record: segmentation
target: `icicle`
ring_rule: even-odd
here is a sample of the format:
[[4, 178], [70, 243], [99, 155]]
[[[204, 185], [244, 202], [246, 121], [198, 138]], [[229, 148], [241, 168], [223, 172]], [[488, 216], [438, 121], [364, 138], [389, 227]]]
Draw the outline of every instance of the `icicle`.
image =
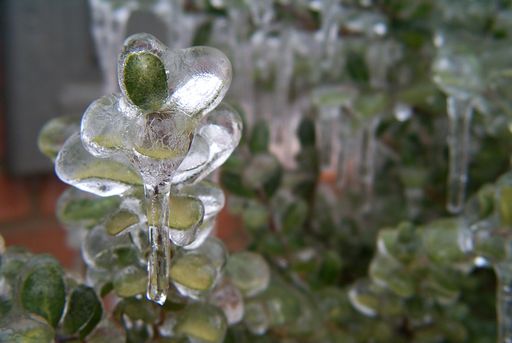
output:
[[339, 107], [329, 107], [320, 107], [319, 114], [319, 132], [318, 132], [320, 152], [321, 162], [321, 166], [323, 170], [330, 170], [334, 171], [337, 164], [337, 160], [339, 152], [338, 132], [336, 123], [339, 119]]
[[448, 192], [447, 199], [447, 208], [450, 213], [459, 213], [463, 210], [465, 195], [465, 191], [467, 179], [467, 171], [469, 154], [470, 134], [470, 126], [473, 110], [472, 100], [468, 98], [460, 98], [453, 96], [449, 96], [447, 102], [447, 109], [449, 120], [450, 130], [448, 140], [450, 154], [449, 159]]
[[149, 232], [150, 254], [148, 260], [148, 277], [147, 298], [161, 305], [165, 302], [169, 285], [170, 255], [170, 244], [168, 224], [169, 212], [170, 184], [161, 184], [156, 186], [146, 185], [144, 187], [147, 211], [147, 217], [149, 228]]
[[498, 343], [512, 343], [512, 269], [509, 261], [502, 263], [495, 266], [495, 270], [497, 278], [497, 301], [496, 306], [497, 310], [498, 330]]
[[364, 129], [363, 143], [361, 163], [361, 180], [365, 197], [363, 208], [363, 211], [368, 211], [371, 209], [373, 197], [373, 190], [375, 174], [376, 144], [376, 130], [380, 121], [380, 117], [373, 117]]
[[127, 6], [120, 6], [114, 9], [113, 4], [108, 1], [98, 0], [89, 0], [91, 8], [92, 16], [92, 31], [103, 76], [103, 93], [108, 94], [113, 93], [118, 91], [117, 73], [117, 57], [121, 49], [126, 30], [127, 23], [132, 9]]

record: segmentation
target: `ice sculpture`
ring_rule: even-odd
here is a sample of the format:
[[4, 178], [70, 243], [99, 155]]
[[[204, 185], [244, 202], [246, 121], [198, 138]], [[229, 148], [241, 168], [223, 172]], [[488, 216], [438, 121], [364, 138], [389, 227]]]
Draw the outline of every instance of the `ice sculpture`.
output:
[[[227, 159], [239, 142], [241, 134], [241, 120], [237, 113], [227, 105], [220, 104], [231, 82], [231, 64], [223, 53], [213, 48], [197, 47], [180, 50], [170, 50], [150, 34], [136, 34], [126, 40], [118, 62], [118, 77], [121, 93], [104, 96], [91, 104], [83, 115], [80, 132], [69, 136], [56, 158], [56, 173], [63, 181], [83, 190], [102, 196], [121, 195], [124, 199], [118, 212], [110, 218], [106, 225], [109, 233], [114, 234], [145, 220], [149, 228], [148, 284], [146, 297], [160, 304], [165, 302], [169, 285], [171, 246], [180, 246], [189, 249], [196, 248], [204, 242], [213, 226], [211, 218], [223, 205], [223, 196], [211, 185], [199, 182]], [[141, 206], [134, 195], [142, 186], [144, 192], [146, 217], [140, 213]]]

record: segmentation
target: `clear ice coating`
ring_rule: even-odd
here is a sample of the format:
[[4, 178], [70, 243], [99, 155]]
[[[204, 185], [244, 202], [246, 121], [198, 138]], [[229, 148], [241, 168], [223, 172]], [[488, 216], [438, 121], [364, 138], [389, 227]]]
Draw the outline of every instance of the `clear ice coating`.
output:
[[[176, 245], [185, 248], [174, 268], [177, 285], [190, 286], [189, 276], [181, 280], [180, 266], [198, 265], [197, 256], [203, 256], [212, 270], [211, 287], [215, 284], [226, 259], [224, 249], [207, 237], [213, 228], [215, 216], [224, 204], [224, 195], [218, 187], [202, 180], [225, 161], [237, 146], [241, 136], [242, 122], [236, 111], [227, 105], [219, 105], [228, 89], [231, 81], [231, 63], [221, 51], [207, 47], [196, 47], [180, 50], [170, 50], [150, 34], [136, 34], [126, 40], [118, 61], [118, 78], [121, 94], [112, 94], [98, 99], [89, 106], [82, 117], [80, 132], [72, 134], [73, 125], [69, 123], [70, 136], [60, 148], [59, 142], [47, 142], [46, 133], [41, 139], [48, 147], [48, 155], [60, 149], [55, 162], [57, 175], [64, 181], [82, 190], [104, 197], [119, 195], [123, 198], [118, 209], [104, 220], [106, 232], [101, 235], [96, 228], [84, 239], [86, 263], [97, 267], [115, 257], [110, 244], [134, 240], [138, 250], [150, 249], [147, 256], [148, 281], [147, 297], [161, 305], [165, 302], [171, 276], [171, 248]], [[148, 228], [148, 243], [140, 237], [139, 226], [146, 221]], [[130, 231], [130, 236], [121, 234]], [[100, 0], [95, 6], [103, 5]], [[57, 122], [60, 126], [68, 124]]]

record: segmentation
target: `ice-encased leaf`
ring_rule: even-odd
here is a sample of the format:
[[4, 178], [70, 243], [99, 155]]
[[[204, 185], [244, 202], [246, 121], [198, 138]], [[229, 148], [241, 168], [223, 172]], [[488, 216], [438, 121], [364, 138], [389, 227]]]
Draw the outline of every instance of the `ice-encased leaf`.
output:
[[134, 296], [138, 294], [142, 294], [146, 291], [147, 281], [147, 274], [146, 270], [136, 266], [129, 266], [123, 269], [122, 269], [117, 272], [113, 281], [113, 286], [115, 291], [118, 296], [123, 297], [130, 297]]
[[51, 120], [44, 125], [39, 134], [38, 141], [38, 147], [41, 152], [51, 159], [54, 160], [65, 142], [70, 136], [80, 130], [80, 118], [73, 116], [61, 116]]
[[228, 252], [223, 242], [218, 238], [209, 236], [204, 243], [195, 250], [194, 251], [202, 254], [208, 257], [211, 263], [213, 264], [217, 271], [218, 275], [220, 275], [227, 262], [228, 256]]
[[168, 96], [168, 73], [164, 61], [167, 49], [160, 41], [150, 34], [144, 33], [132, 35], [125, 40], [122, 51], [119, 57], [118, 66], [118, 79], [120, 88], [124, 96], [134, 105], [145, 111], [152, 111], [160, 109]]
[[123, 209], [121, 209], [110, 216], [105, 223], [105, 229], [109, 234], [114, 236], [139, 223], [139, 218], [136, 213]]
[[82, 118], [81, 127], [81, 136], [83, 144], [87, 151], [93, 155], [99, 157], [108, 157], [115, 153], [128, 148], [128, 144], [126, 140], [126, 136], [131, 128], [127, 114], [123, 112], [126, 111], [126, 106], [122, 107], [120, 94], [112, 94], [101, 98], [93, 102], [86, 110]]
[[55, 168], [57, 176], [63, 181], [71, 185], [80, 189], [103, 197], [122, 194], [136, 186], [141, 185], [142, 181], [139, 174], [126, 162], [120, 159], [101, 159], [93, 156], [85, 150], [80, 139], [80, 135], [77, 132], [68, 139], [59, 153], [55, 162], [56, 166]]
[[180, 194], [185, 194], [197, 198], [202, 202], [204, 209], [204, 221], [208, 220], [214, 217], [221, 211], [225, 204], [225, 197], [224, 193], [220, 187], [210, 181], [204, 181], [191, 185], [184, 186], [180, 191]]
[[194, 240], [190, 243], [189, 244], [182, 247], [183, 248], [188, 250], [192, 250], [197, 248], [202, 245], [209, 236], [209, 235], [213, 230], [215, 226], [215, 221], [214, 217], [204, 221], [203, 222], [197, 229], [195, 233]]
[[[169, 237], [174, 244], [178, 246], [185, 246], [194, 242], [197, 235], [197, 231], [203, 220], [204, 209], [202, 203], [198, 199], [190, 198], [192, 201], [188, 200], [184, 200], [190, 197], [171, 197], [171, 201], [175, 203], [174, 210], [171, 206], [171, 213], [169, 217]], [[180, 209], [183, 211], [180, 213]]]
[[[207, 113], [218, 105], [228, 90], [232, 78], [231, 64], [225, 55], [217, 49], [209, 47], [194, 47], [182, 50], [170, 51], [159, 41], [150, 34], [136, 34], [126, 39], [118, 64], [118, 77], [121, 90], [133, 105], [138, 105], [142, 110], [177, 109], [197, 118]], [[161, 106], [166, 94], [170, 94], [165, 105]], [[162, 89], [164, 81], [167, 83], [167, 90]], [[162, 68], [159, 62], [163, 62], [165, 68]], [[167, 79], [164, 80], [162, 69]], [[141, 82], [143, 78], [147, 82]]]
[[227, 57], [220, 51], [210, 47], [201, 46], [176, 51], [169, 54], [165, 61], [167, 69], [169, 73], [169, 88], [172, 92], [169, 98], [169, 106], [177, 108], [191, 116], [198, 118], [207, 113], [217, 106], [222, 100], [230, 85], [232, 76], [231, 64]]
[[170, 273], [172, 281], [182, 295], [189, 297], [196, 298], [202, 293], [212, 288], [216, 277], [216, 270], [206, 256], [193, 252], [189, 252], [177, 257], [171, 267], [171, 271]]
[[229, 106], [222, 104], [204, 118], [203, 122], [196, 131], [196, 135], [203, 137], [209, 147], [207, 162], [198, 168], [187, 172], [177, 173], [173, 178], [173, 183], [194, 183], [200, 181], [214, 170], [224, 163], [238, 145], [241, 137], [242, 129], [242, 121], [239, 115], [234, 109]]
[[71, 293], [65, 315], [63, 321], [63, 331], [69, 334], [79, 333], [80, 338], [82, 339], [91, 332], [101, 319], [102, 313], [103, 312], [101, 303], [94, 290], [90, 287], [83, 285], [78, 285]]
[[227, 329], [227, 322], [222, 311], [216, 307], [208, 304], [194, 303], [187, 307], [183, 313], [179, 318], [175, 328], [176, 332], [179, 334], [187, 336], [192, 342], [211, 343], [219, 343], [223, 342]]
[[250, 332], [256, 335], [262, 335], [266, 333], [269, 328], [270, 324], [270, 320], [268, 315], [264, 306], [261, 302], [252, 301], [245, 305], [244, 317], [243, 319], [244, 323]]
[[138, 259], [137, 254], [128, 236], [125, 235], [113, 237], [108, 234], [102, 226], [95, 226], [87, 235], [82, 245], [82, 256], [87, 265], [91, 267], [107, 269], [111, 269], [117, 266], [123, 266], [137, 263]]
[[[26, 264], [33, 255], [23, 248], [15, 246], [9, 246], [1, 256], [0, 273], [0, 279], [6, 278], [5, 279], [8, 283], [13, 284], [15, 283], [19, 275], [19, 271], [23, 269]], [[1, 293], [2, 295], [6, 294]]]
[[228, 280], [225, 280], [217, 286], [209, 296], [209, 302], [218, 307], [222, 309], [230, 326], [241, 321], [243, 317], [244, 313], [244, 304], [242, 295], [239, 289], [235, 286]]
[[387, 288], [398, 296], [405, 298], [411, 297], [414, 293], [415, 287], [414, 279], [400, 263], [390, 256], [380, 254], [374, 257], [369, 267], [369, 275], [373, 282]]
[[141, 297], [122, 298], [116, 305], [113, 311], [113, 317], [117, 320], [121, 320], [123, 315], [127, 316], [133, 320], [141, 320], [147, 323], [151, 323], [155, 322], [159, 318], [160, 312], [160, 308], [152, 303]]
[[240, 252], [230, 256], [226, 267], [227, 273], [231, 280], [241, 291], [247, 297], [253, 296], [263, 291], [268, 287], [270, 280], [270, 269], [267, 263], [261, 255], [251, 252]]
[[189, 297], [196, 298], [206, 291], [211, 289], [216, 283], [226, 262], [227, 256], [227, 252], [223, 243], [219, 240], [210, 236], [201, 246], [194, 250], [183, 250], [179, 256], [175, 258], [174, 263], [171, 268], [171, 279], [181, 294]]
[[355, 309], [364, 315], [370, 317], [374, 317], [378, 314], [379, 308], [379, 296], [372, 285], [368, 280], [361, 280], [352, 285], [348, 293], [350, 302]]
[[195, 238], [197, 229], [203, 220], [204, 214], [204, 208], [200, 199], [190, 196], [182, 195], [170, 196], [169, 203], [170, 212], [169, 221], [169, 235], [174, 244], [181, 246], [190, 244]]
[[29, 315], [21, 315], [13, 315], [6, 318], [2, 318], [0, 325], [0, 342], [19, 343], [31, 343], [35, 342], [40, 343], [50, 343], [54, 342], [55, 333], [52, 327], [50, 326], [39, 317], [33, 317]]
[[59, 198], [57, 205], [57, 218], [63, 223], [69, 226], [89, 228], [98, 224], [110, 213], [114, 212], [119, 206], [121, 202], [120, 198], [116, 196], [108, 197], [99, 197], [88, 192], [84, 192], [74, 188], [67, 188]]
[[455, 52], [447, 50], [440, 50], [440, 52], [434, 61], [433, 68], [433, 80], [446, 94], [464, 98], [468, 98], [474, 96], [481, 91], [483, 82], [480, 76], [479, 63], [476, 56], [470, 52]]
[[209, 161], [210, 153], [210, 148], [208, 143], [205, 138], [198, 134], [195, 134], [188, 153], [179, 166], [172, 179], [172, 184], [182, 184], [200, 174], [206, 168]]
[[105, 220], [104, 225], [107, 232], [111, 235], [117, 235], [122, 233], [126, 233], [134, 229], [137, 224], [142, 223], [146, 220], [145, 214], [143, 212], [143, 206], [141, 201], [134, 192], [129, 196], [123, 197], [123, 200], [115, 212], [114, 212]]

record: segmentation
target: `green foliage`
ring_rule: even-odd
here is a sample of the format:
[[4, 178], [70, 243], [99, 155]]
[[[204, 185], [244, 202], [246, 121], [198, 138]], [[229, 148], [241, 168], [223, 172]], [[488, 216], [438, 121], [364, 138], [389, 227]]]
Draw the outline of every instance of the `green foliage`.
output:
[[0, 276], [4, 286], [0, 304], [2, 314], [0, 318], [0, 342], [53, 342], [56, 336], [71, 340], [75, 338], [83, 339], [94, 329], [101, 320], [103, 311], [100, 299], [92, 288], [68, 278], [56, 260], [46, 255], [33, 255], [19, 248], [9, 248], [1, 255]]
[[249, 147], [251, 152], [255, 154], [260, 153], [267, 152], [270, 138], [270, 132], [269, 127], [267, 122], [263, 120], [259, 120], [254, 126], [250, 136], [249, 143]]
[[[296, 156], [275, 157], [270, 145], [276, 127], [261, 118], [245, 129], [242, 144], [221, 169], [220, 182], [228, 194], [228, 210], [241, 219], [244, 232], [249, 236], [248, 251], [237, 252], [212, 264], [212, 258], [181, 247], [173, 251], [170, 297], [161, 308], [143, 298], [147, 280], [144, 266], [148, 251], [144, 219], [136, 215], [142, 195], [135, 192], [124, 197], [95, 198], [69, 192], [59, 205], [59, 218], [72, 231], [83, 235], [88, 285], [66, 282], [61, 268], [47, 258], [37, 263], [31, 254], [11, 248], [1, 255], [0, 280], [10, 285], [0, 296], [0, 341], [52, 341], [55, 337], [93, 342], [252, 342], [349, 343], [368, 342], [491, 342], [496, 335], [495, 310], [495, 275], [478, 267], [491, 265], [500, 270], [510, 264], [510, 228], [512, 221], [510, 172], [497, 179], [508, 169], [511, 148], [508, 70], [476, 84], [489, 86], [478, 96], [472, 132], [468, 191], [471, 195], [461, 216], [448, 218], [445, 212], [447, 161], [446, 97], [431, 78], [439, 32], [459, 32], [465, 49], [473, 47], [508, 59], [510, 54], [466, 41], [466, 34], [497, 43], [506, 43], [511, 34], [509, 1], [427, 1], [388, 0], [371, 2], [343, 1], [345, 15], [330, 33], [343, 41], [342, 48], [333, 44], [317, 54], [340, 57], [332, 68], [309, 61], [316, 51], [295, 51], [293, 72], [286, 100], [298, 102], [312, 93], [311, 85], [333, 86], [334, 91], [307, 104], [295, 136], [300, 144]], [[365, 168], [347, 168], [336, 182], [323, 172], [325, 148], [321, 126], [343, 120], [343, 126], [336, 134], [345, 137], [366, 137], [373, 123], [378, 146], [374, 163], [379, 166], [371, 198], [366, 195]], [[160, 58], [151, 54], [133, 54], [126, 60], [124, 85], [132, 102], [146, 111], [160, 108], [168, 94], [167, 81]], [[257, 38], [258, 24], [242, 0], [223, 4], [188, 2], [187, 11], [204, 12], [205, 19], [193, 37], [196, 43], [210, 44], [215, 30], [214, 18], [234, 15], [225, 6], [235, 6], [248, 25], [239, 35]], [[275, 12], [271, 24], [281, 20], [311, 33], [325, 25], [322, 11], [301, 2], [280, 1], [271, 4]], [[171, 218], [170, 227], [184, 231], [209, 227], [198, 201], [175, 203], [170, 206], [181, 206], [180, 215]], [[253, 72], [257, 87], [268, 93], [279, 92], [278, 65], [260, 58]], [[47, 129], [41, 137], [44, 152], [54, 159], [65, 133], [51, 140], [54, 131]], [[101, 297], [114, 293], [118, 298], [112, 316], [102, 315]], [[453, 85], [469, 86], [465, 79], [448, 74], [440, 75]], [[351, 150], [344, 154], [355, 166], [363, 155]], [[388, 62], [384, 47], [395, 46], [397, 55]], [[112, 169], [96, 168], [93, 175], [107, 177]], [[336, 106], [337, 118], [330, 122], [326, 112]], [[398, 115], [400, 105], [410, 111], [406, 118]], [[380, 71], [376, 60], [391, 64]], [[140, 185], [140, 180], [124, 178], [131, 185]], [[272, 39], [280, 33], [270, 24]], [[342, 149], [351, 149], [350, 142], [342, 141]], [[221, 293], [225, 302], [213, 299]], [[236, 315], [240, 302], [244, 309]]]
[[130, 54], [126, 59], [123, 78], [124, 86], [131, 101], [137, 106], [144, 110], [158, 110], [166, 99], [168, 94], [167, 85], [167, 78], [164, 65], [161, 59], [157, 56], [151, 53], [143, 52]]
[[63, 271], [56, 261], [45, 258], [31, 260], [21, 283], [20, 300], [23, 307], [28, 311], [39, 315], [46, 319], [53, 327], [56, 327], [62, 315], [65, 304], [65, 286], [63, 278]]
[[71, 293], [68, 303], [66, 312], [63, 319], [63, 332], [70, 335], [75, 333], [79, 333], [79, 337], [82, 339], [90, 333], [99, 322], [103, 313], [101, 302], [93, 289], [84, 285], [78, 285]]

